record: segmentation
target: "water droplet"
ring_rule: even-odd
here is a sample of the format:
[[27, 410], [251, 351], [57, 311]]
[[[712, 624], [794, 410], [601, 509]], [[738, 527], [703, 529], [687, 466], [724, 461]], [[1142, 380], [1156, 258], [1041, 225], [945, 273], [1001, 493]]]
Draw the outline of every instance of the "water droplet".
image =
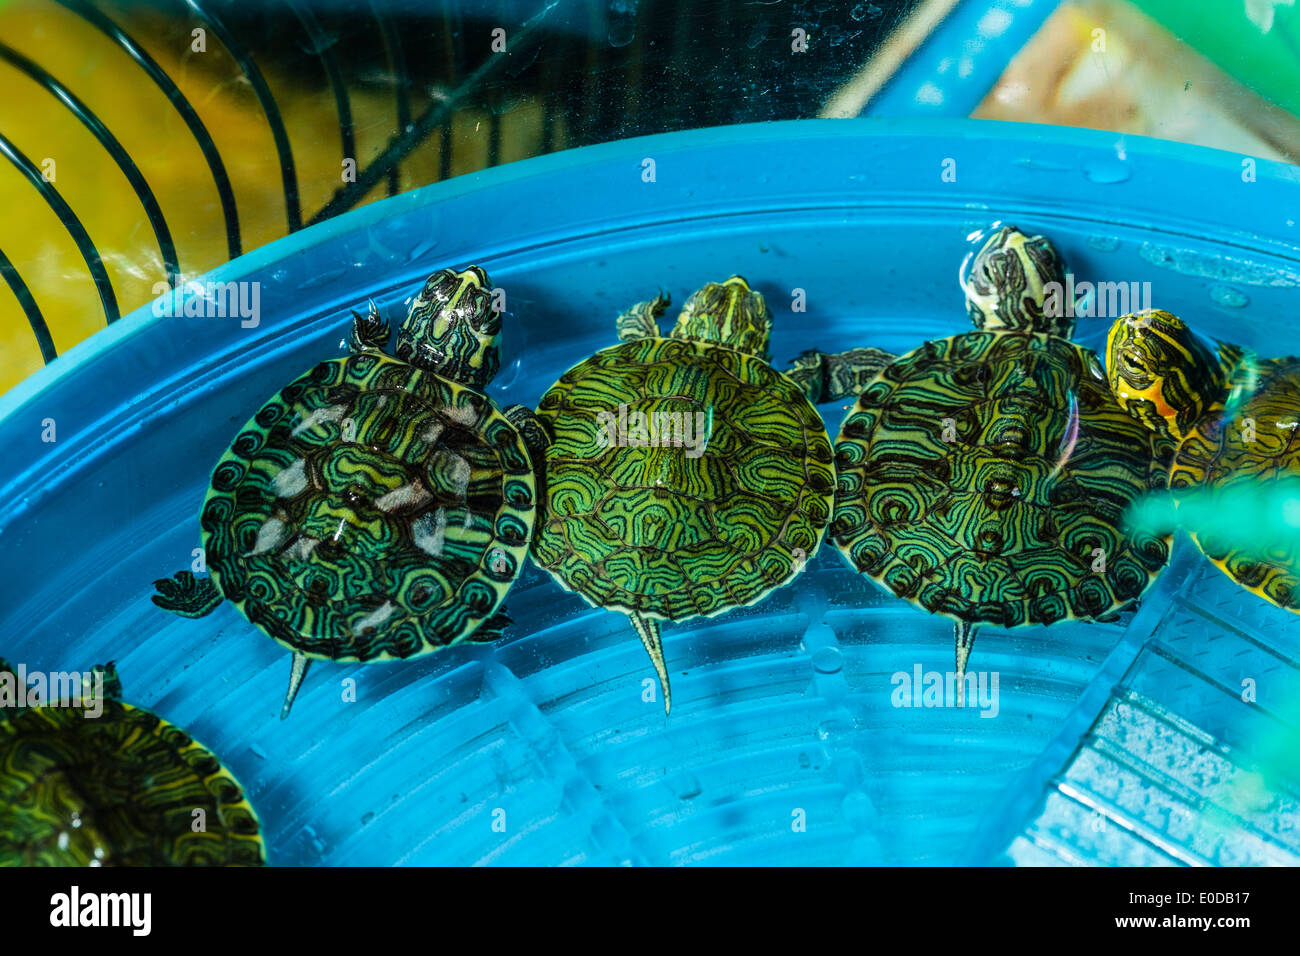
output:
[[667, 783], [670, 790], [681, 800], [690, 800], [701, 795], [702, 787], [698, 779], [692, 773], [684, 772], [670, 779]]
[[1218, 304], [1230, 308], [1241, 308], [1247, 306], [1250, 300], [1246, 294], [1234, 288], [1223, 285], [1213, 285], [1209, 291], [1211, 299]]
[[423, 258], [439, 244], [436, 238], [428, 237], [410, 249], [407, 254], [407, 261], [412, 262]]
[[632, 42], [635, 36], [638, 0], [610, 0], [608, 5], [609, 15], [607, 34], [607, 42], [614, 47], [622, 47]]
[[816, 728], [816, 734], [818, 739], [824, 742], [829, 741], [835, 738], [847, 736], [853, 732], [853, 722], [851, 718], [844, 716], [834, 716], [822, 721]]
[[347, 268], [333, 268], [315, 271], [310, 274], [298, 284], [297, 289], [303, 290], [328, 284], [333, 282], [346, 274]]
[[812, 660], [814, 669], [820, 673], [827, 674], [839, 673], [843, 665], [842, 654], [838, 648], [832, 647], [824, 647], [814, 653]]
[[635, 20], [631, 18], [612, 18], [608, 30], [607, 39], [610, 46], [616, 48], [624, 47], [631, 43], [635, 37]]
[[1126, 181], [1131, 177], [1131, 169], [1128, 163], [1117, 159], [1108, 158], [1090, 161], [1084, 165], [1084, 174], [1091, 181], [1098, 184], [1114, 184]]

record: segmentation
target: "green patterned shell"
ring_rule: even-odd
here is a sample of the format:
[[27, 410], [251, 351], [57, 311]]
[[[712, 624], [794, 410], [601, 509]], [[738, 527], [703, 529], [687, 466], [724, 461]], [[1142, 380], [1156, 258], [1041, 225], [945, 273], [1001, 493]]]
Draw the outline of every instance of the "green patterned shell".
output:
[[1009, 627], [1105, 617], [1138, 599], [1168, 561], [1170, 540], [1124, 530], [1122, 514], [1134, 500], [1165, 484], [1156, 437], [1117, 406], [1094, 353], [1050, 334], [999, 330], [971, 332], [933, 341], [894, 361], [870, 382], [846, 420], [836, 446], [839, 475], [832, 538], [852, 565], [919, 607], [964, 621]]
[[[534, 560], [593, 605], [670, 621], [715, 614], [753, 603], [790, 580], [816, 552], [829, 521], [834, 489], [832, 454], [821, 417], [792, 382], [756, 357], [707, 342], [661, 338], [642, 338], [602, 350], [569, 370], [543, 397], [538, 412], [554, 438], [546, 457], [547, 499], [533, 547]], [[701, 423], [707, 440], [696, 457], [684, 447], [663, 444], [673, 420], [666, 413]], [[664, 425], [658, 432], [637, 433], [635, 412]], [[631, 445], [648, 437], [659, 445]], [[611, 427], [621, 414], [629, 425]]]
[[[1264, 359], [1242, 362], [1228, 388], [1243, 397], [1234, 402], [1232, 411], [1206, 416], [1194, 425], [1173, 454], [1169, 479], [1170, 488], [1178, 499], [1193, 489], [1220, 492], [1229, 489], [1252, 488], [1262, 492], [1274, 482], [1300, 483], [1300, 443], [1297, 439], [1297, 424], [1300, 420], [1300, 358]], [[1243, 587], [1270, 602], [1294, 613], [1300, 613], [1300, 557], [1291, 550], [1261, 554], [1259, 550], [1242, 551], [1237, 543], [1221, 540], [1209, 534], [1192, 532], [1193, 539], [1215, 565]]]
[[463, 640], [496, 611], [525, 561], [534, 521], [535, 489], [529, 454], [518, 431], [484, 394], [372, 350], [322, 363], [281, 390], [247, 423], [215, 468], [201, 517], [206, 562], [223, 595], [276, 641], [309, 657], [364, 662], [416, 657]]
[[[0, 866], [58, 866], [261, 865], [266, 859], [257, 818], [237, 782], [214, 755], [176, 727], [149, 712], [106, 698], [101, 716], [89, 719], [81, 708], [33, 707], [0, 719]], [[195, 822], [201, 818], [204, 826], [196, 833]]]

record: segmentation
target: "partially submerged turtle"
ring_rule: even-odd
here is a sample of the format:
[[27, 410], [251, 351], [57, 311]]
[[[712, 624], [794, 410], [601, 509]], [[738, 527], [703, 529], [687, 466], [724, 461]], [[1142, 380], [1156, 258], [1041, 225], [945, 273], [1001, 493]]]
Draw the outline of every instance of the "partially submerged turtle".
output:
[[[1216, 501], [1253, 525], [1266, 516], [1241, 514], [1240, 503], [1268, 499], [1275, 488], [1294, 497], [1300, 487], [1300, 444], [1295, 436], [1300, 419], [1300, 357], [1264, 359], [1240, 346], [1217, 341], [1203, 343], [1180, 318], [1163, 310], [1147, 310], [1122, 317], [1112, 325], [1107, 344], [1107, 372], [1116, 398], [1140, 423], [1177, 443], [1170, 459], [1169, 487], [1175, 502], [1187, 502], [1192, 494], [1201, 496], [1200, 504], [1214, 510]], [[1250, 527], [1244, 535], [1225, 535], [1192, 531], [1191, 537], [1217, 567], [1247, 590], [1288, 611], [1300, 614], [1300, 556], [1283, 536], [1281, 547], [1265, 545], [1265, 529]]]
[[354, 316], [350, 355], [323, 362], [276, 393], [245, 425], [215, 467], [200, 517], [208, 579], [184, 571], [157, 583], [156, 605], [187, 617], [209, 614], [225, 595], [255, 625], [294, 653], [291, 680], [281, 715], [286, 716], [311, 659], [370, 662], [417, 657], [463, 641], [495, 641], [510, 620], [497, 610], [524, 563], [534, 527], [535, 486], [529, 453], [519, 428], [536, 429], [531, 411], [518, 405], [503, 413], [483, 391], [498, 370], [501, 315], [493, 309], [490, 281], [475, 265], [460, 273], [446, 268], [429, 277], [397, 335], [396, 359], [382, 353], [391, 333], [372, 303], [367, 317]]
[[755, 602], [793, 579], [818, 550], [831, 515], [834, 478], [831, 448], [822, 420], [809, 399], [821, 400], [828, 379], [853, 381], [833, 357], [809, 353], [789, 378], [771, 367], [768, 349], [772, 319], [763, 297], [737, 275], [721, 283], [708, 283], [688, 299], [668, 337], [661, 335], [656, 321], [670, 303], [665, 295], [638, 304], [617, 317], [619, 344], [602, 350], [568, 370], [544, 395], [537, 411], [551, 440], [544, 454], [546, 489], [532, 551], [535, 562], [590, 604], [627, 614], [652, 660], [663, 689], [665, 712], [672, 706], [659, 622], [712, 616]]
[[957, 673], [963, 674], [979, 624], [1009, 628], [1072, 619], [1105, 621], [1135, 603], [1168, 562], [1170, 540], [1127, 528], [1123, 516], [1130, 503], [1165, 485], [1162, 439], [1136, 423], [1112, 397], [1096, 354], [1069, 341], [1074, 319], [1049, 304], [1065, 283], [1060, 257], [1050, 242], [1008, 226], [996, 230], [976, 255], [964, 287], [974, 331], [931, 341], [889, 363], [865, 388], [844, 422], [836, 444], [838, 480], [832, 538], [851, 565], [917, 606], [954, 619]]
[[83, 685], [35, 706], [19, 707], [14, 692], [18, 673], [0, 660], [0, 705], [0, 743], [0, 866], [66, 866], [263, 865], [265, 850], [256, 816], [237, 780], [212, 753], [181, 730], [146, 710], [120, 702], [121, 689], [112, 664], [94, 670]]

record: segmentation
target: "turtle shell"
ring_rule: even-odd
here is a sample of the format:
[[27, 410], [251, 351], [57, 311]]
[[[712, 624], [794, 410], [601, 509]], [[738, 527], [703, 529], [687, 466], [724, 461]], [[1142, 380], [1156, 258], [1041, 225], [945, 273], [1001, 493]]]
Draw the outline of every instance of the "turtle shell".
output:
[[244, 427], [215, 467], [201, 516], [206, 562], [223, 595], [277, 642], [310, 657], [347, 661], [377, 661], [420, 656], [463, 640], [496, 611], [523, 566], [533, 527], [536, 493], [529, 456], [519, 432], [486, 395], [372, 350], [323, 362], [281, 390]]
[[262, 865], [266, 858], [256, 816], [235, 779], [213, 755], [181, 730], [150, 712], [106, 698], [100, 717], [88, 720], [83, 709], [35, 706], [0, 720], [0, 865], [86, 866], [91, 865]]
[[[1193, 490], [1219, 492], [1246, 486], [1253, 492], [1272, 481], [1300, 482], [1300, 441], [1296, 441], [1300, 420], [1300, 360], [1289, 358], [1243, 363], [1229, 384], [1231, 392], [1242, 397], [1232, 403], [1232, 412], [1205, 416], [1189, 432], [1175, 450], [1170, 470], [1169, 485], [1177, 501]], [[1209, 535], [1192, 533], [1193, 539], [1211, 561], [1244, 588], [1285, 609], [1300, 613], [1300, 555], [1293, 553], [1248, 553]]]
[[870, 382], [845, 420], [836, 445], [838, 475], [833, 540], [852, 565], [919, 607], [968, 622], [1010, 626], [1103, 617], [1138, 599], [1169, 559], [1170, 539], [1124, 530], [1123, 515], [1131, 503], [1166, 482], [1157, 438], [1117, 406], [1094, 353], [1047, 333], [974, 331], [933, 341], [895, 360]]
[[[820, 416], [793, 383], [761, 359], [725, 347], [689, 340], [643, 338], [604, 349], [571, 369], [543, 396], [538, 412], [554, 438], [546, 453], [546, 498], [533, 548], [533, 560], [593, 605], [670, 621], [713, 615], [754, 602], [791, 580], [816, 553], [830, 518], [835, 484], [831, 448]], [[677, 415], [681, 444], [674, 444], [673, 417]], [[704, 442], [692, 444], [691, 437], [703, 433]]]

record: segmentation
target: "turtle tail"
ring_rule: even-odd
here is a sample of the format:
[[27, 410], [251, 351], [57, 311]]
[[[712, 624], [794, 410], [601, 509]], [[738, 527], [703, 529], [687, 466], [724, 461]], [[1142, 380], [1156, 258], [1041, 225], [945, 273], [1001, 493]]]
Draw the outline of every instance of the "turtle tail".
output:
[[659, 679], [664, 697], [665, 716], [669, 714], [671, 709], [671, 688], [663, 652], [661, 633], [658, 621], [636, 613], [631, 613], [631, 621], [646, 650], [650, 657]]
[[966, 621], [959, 620], [954, 623], [955, 647], [955, 656], [957, 680], [960, 684], [964, 677], [968, 660], [972, 650], [975, 636], [976, 626]]
[[294, 651], [292, 660], [290, 682], [282, 708], [280, 719], [285, 720], [288, 716], [311, 662], [310, 658], [300, 652]]

